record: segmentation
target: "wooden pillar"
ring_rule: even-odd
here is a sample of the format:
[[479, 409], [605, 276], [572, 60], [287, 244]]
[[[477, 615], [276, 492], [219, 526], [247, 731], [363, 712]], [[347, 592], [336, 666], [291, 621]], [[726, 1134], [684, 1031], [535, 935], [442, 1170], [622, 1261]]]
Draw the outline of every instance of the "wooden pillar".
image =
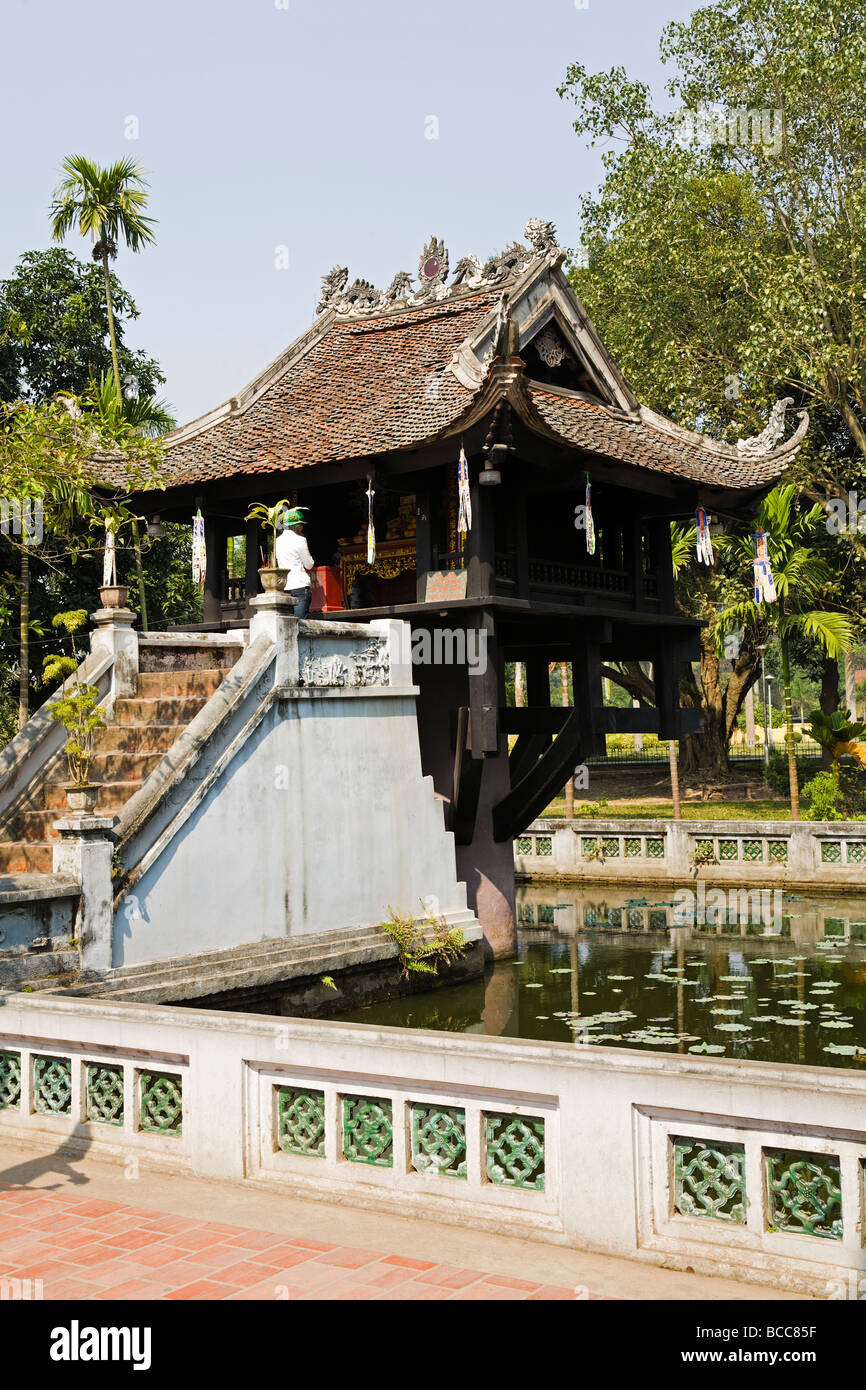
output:
[[212, 516], [204, 515], [204, 528], [206, 552], [206, 573], [203, 600], [203, 618], [205, 623], [219, 623], [222, 619], [223, 579], [226, 563], [226, 532], [224, 522]]
[[247, 602], [259, 593], [259, 578], [258, 571], [262, 563], [259, 552], [260, 538], [260, 528], [256, 521], [246, 522], [245, 532], [246, 538], [245, 583]]
[[652, 522], [652, 531], [657, 583], [657, 592], [661, 612], [673, 613], [675, 609], [674, 584], [670, 524], [667, 518], [658, 518]]
[[515, 497], [515, 553], [516, 569], [515, 578], [516, 582], [515, 593], [516, 598], [528, 600], [530, 587], [529, 564], [528, 527], [526, 499], [526, 493], [522, 491]]
[[431, 494], [418, 492], [416, 496], [416, 600], [420, 603], [425, 601], [427, 571], [433, 568], [432, 543]]
[[490, 496], [491, 488], [478, 486], [477, 480], [471, 487], [471, 499], [473, 524], [466, 541], [467, 597], [478, 598], [491, 596], [494, 592], [494, 498]]

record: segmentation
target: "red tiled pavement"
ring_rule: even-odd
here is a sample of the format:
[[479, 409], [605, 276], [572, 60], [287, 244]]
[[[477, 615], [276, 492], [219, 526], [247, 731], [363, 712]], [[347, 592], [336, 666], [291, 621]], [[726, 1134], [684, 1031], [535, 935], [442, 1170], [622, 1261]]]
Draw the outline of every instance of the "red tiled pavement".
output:
[[575, 1290], [408, 1257], [218, 1223], [191, 1220], [106, 1201], [0, 1184], [0, 1278], [42, 1279], [45, 1300], [73, 1299], [266, 1300], [510, 1300], [527, 1301], [575, 1299]]

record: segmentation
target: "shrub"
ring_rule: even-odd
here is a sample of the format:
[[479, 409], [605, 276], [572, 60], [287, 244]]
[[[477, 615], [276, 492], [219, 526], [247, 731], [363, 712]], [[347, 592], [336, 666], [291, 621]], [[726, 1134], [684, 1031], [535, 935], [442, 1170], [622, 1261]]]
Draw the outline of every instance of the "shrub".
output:
[[843, 819], [843, 814], [839, 809], [839, 802], [842, 796], [842, 791], [833, 773], [829, 771], [821, 771], [804, 785], [803, 794], [810, 801], [806, 814], [807, 819], [817, 821], [827, 821]]

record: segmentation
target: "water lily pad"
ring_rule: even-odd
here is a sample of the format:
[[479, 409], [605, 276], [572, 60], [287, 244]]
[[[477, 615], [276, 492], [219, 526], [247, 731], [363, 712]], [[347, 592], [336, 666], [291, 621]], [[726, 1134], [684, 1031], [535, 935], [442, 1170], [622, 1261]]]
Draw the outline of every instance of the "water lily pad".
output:
[[615, 981], [626, 981], [633, 980], [635, 976], [629, 975], [611, 974], [607, 976], [608, 980]]
[[847, 1045], [832, 1043], [823, 1048], [824, 1052], [838, 1055], [853, 1056], [866, 1056], [866, 1048], [855, 1045]]
[[853, 1027], [853, 1023], [839, 1019], [824, 1019], [819, 1021], [819, 1026], [831, 1029], [848, 1029]]
[[726, 1048], [721, 1045], [705, 1043], [701, 1043], [700, 1045], [694, 1046], [688, 1048], [689, 1053], [696, 1054], [714, 1054], [712, 1055], [724, 1054]]
[[713, 1025], [720, 1031], [736, 1031], [749, 1032], [749, 1025], [735, 1022], [727, 1022]]

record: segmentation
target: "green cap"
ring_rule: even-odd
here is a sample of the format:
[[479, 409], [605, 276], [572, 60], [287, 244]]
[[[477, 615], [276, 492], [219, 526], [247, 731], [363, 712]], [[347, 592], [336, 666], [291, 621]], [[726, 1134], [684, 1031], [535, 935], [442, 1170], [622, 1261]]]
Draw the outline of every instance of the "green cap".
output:
[[283, 526], [291, 526], [304, 523], [305, 519], [305, 515], [310, 509], [306, 507], [296, 507], [283, 514], [282, 520]]

